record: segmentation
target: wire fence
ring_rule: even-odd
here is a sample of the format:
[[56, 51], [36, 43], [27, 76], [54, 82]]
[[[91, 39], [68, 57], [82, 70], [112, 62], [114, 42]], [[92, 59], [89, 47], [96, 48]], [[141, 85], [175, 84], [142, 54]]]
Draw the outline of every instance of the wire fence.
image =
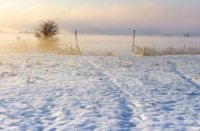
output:
[[158, 47], [156, 50], [156, 47], [141, 47], [134, 45], [132, 47], [132, 53], [136, 55], [144, 56], [148, 56], [163, 55], [182, 55], [187, 54], [196, 55], [200, 54], [200, 46], [198, 47], [186, 47], [185, 45], [182, 47], [168, 47], [160, 49]]
[[[113, 56], [120, 55], [125, 55], [132, 54], [144, 56], [161, 55], [174, 55], [179, 54], [177, 55], [186, 54], [200, 54], [200, 37], [192, 37], [188, 38], [182, 37], [172, 37], [150, 36], [137, 36], [133, 38], [134, 33], [130, 31], [126, 34], [120, 35], [122, 34], [112, 34], [107, 33], [97, 34], [92, 31], [88, 34], [79, 30], [77, 33], [62, 33], [57, 37], [56, 48], [52, 48], [50, 51], [62, 54], [66, 54], [99, 55]], [[27, 34], [15, 33], [11, 34], [7, 33], [8, 34], [0, 33], [0, 52], [7, 52], [11, 51], [20, 52], [37, 52], [38, 50], [39, 40], [34, 37], [34, 34]]]

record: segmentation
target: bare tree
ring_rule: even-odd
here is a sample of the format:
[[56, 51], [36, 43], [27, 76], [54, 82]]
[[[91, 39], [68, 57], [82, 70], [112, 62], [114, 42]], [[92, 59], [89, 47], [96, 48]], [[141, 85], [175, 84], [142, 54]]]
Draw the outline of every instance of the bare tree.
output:
[[54, 20], [47, 20], [40, 22], [38, 26], [35, 30], [36, 30], [35, 35], [36, 37], [44, 39], [49, 39], [55, 37], [59, 32], [59, 30], [57, 22]]
[[38, 39], [39, 37], [38, 49], [39, 51], [44, 52], [58, 52], [59, 50], [57, 43], [58, 39], [55, 37], [59, 32], [59, 28], [57, 22], [54, 20], [46, 20], [41, 22], [40, 22], [38, 26], [35, 29], [35, 35]]

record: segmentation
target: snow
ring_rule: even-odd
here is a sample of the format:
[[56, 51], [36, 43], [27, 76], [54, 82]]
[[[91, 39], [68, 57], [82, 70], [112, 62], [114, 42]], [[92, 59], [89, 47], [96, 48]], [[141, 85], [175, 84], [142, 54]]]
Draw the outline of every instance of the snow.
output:
[[156, 56], [152, 57], [120, 56], [109, 57], [103, 56], [66, 56], [50, 54], [5, 54], [0, 56], [0, 130], [48, 130], [52, 131], [57, 130], [93, 130], [97, 131], [108, 130], [192, 130], [200, 130], [200, 56], [192, 56], [188, 55], [184, 56]]

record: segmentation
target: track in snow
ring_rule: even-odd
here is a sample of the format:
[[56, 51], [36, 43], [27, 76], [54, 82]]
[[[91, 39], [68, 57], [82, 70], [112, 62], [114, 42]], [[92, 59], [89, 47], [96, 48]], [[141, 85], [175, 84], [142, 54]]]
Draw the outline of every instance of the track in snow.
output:
[[116, 57], [80, 56], [37, 55], [5, 55], [0, 57], [1, 61], [0, 70], [0, 129], [5, 130], [98, 130], [166, 130], [170, 130], [174, 129], [181, 130], [196, 130], [200, 129], [200, 100], [199, 84], [192, 79], [197, 78], [199, 69], [200, 62], [199, 56], [161, 57], [149, 57], [145, 58], [131, 57], [126, 60], [120, 59]]

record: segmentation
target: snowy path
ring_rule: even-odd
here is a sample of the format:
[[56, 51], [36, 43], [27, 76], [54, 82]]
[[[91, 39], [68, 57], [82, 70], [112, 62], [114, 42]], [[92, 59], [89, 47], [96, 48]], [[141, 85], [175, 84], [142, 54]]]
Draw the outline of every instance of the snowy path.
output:
[[70, 56], [48, 55], [24, 55], [4, 55], [0, 56], [0, 130], [85, 130], [94, 130], [98, 131], [107, 130], [123, 130], [127, 131], [132, 130], [200, 130], [200, 56], [178, 56], [156, 57], [129, 57], [129, 59], [124, 59], [117, 57], [85, 56]]

